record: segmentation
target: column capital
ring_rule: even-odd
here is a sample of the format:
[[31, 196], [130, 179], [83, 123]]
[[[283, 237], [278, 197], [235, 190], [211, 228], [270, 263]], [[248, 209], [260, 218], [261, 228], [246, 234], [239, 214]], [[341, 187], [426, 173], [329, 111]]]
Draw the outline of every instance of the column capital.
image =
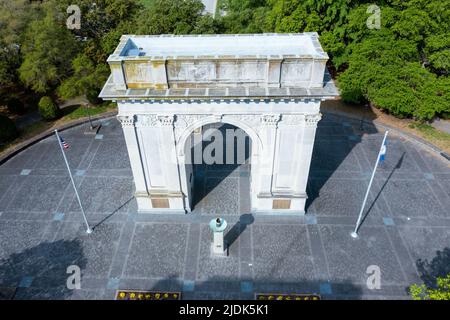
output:
[[322, 114], [320, 113], [316, 113], [318, 114], [310, 114], [306, 115], [305, 120], [305, 126], [308, 127], [313, 127], [317, 126], [317, 124], [322, 118]]
[[288, 114], [284, 115], [284, 113], [281, 118], [280, 125], [287, 126], [294, 126], [303, 125], [305, 122], [305, 115], [303, 114]]
[[137, 115], [136, 118], [137, 118], [136, 125], [138, 127], [153, 127], [157, 125], [158, 125], [159, 121], [158, 116], [154, 114], [145, 114], [141, 115]]
[[277, 126], [278, 123], [280, 119], [280, 114], [264, 114], [266, 115], [262, 115], [260, 119], [261, 119], [261, 123], [266, 126]]
[[175, 120], [175, 116], [173, 115], [168, 115], [146, 114], [136, 115], [137, 120], [136, 123], [137, 128], [138, 127], [156, 127], [173, 126]]
[[123, 128], [130, 127], [134, 127], [135, 121], [135, 117], [133, 116], [117, 116], [117, 120], [121, 123], [122, 127]]
[[162, 127], [163, 126], [172, 126], [174, 122], [174, 115], [161, 115], [157, 117]]

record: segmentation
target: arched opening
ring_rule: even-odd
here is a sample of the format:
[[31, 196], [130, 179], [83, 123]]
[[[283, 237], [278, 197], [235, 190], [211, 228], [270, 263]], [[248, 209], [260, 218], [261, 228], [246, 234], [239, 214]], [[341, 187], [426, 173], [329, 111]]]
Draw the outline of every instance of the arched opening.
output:
[[186, 209], [193, 213], [209, 215], [239, 215], [251, 212], [251, 169], [252, 139], [244, 130], [231, 124], [214, 122], [202, 125], [193, 130], [187, 138], [184, 147], [184, 165], [186, 184]]

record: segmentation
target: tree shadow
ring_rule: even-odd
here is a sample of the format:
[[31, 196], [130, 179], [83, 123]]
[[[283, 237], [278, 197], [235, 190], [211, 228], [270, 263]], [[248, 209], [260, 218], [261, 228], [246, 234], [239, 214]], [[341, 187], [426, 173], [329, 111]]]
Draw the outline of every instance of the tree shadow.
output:
[[[171, 292], [176, 291], [181, 292], [181, 300], [249, 300], [256, 299], [255, 294], [282, 295], [280, 294], [316, 295], [320, 295], [323, 300], [344, 299], [361, 299], [363, 294], [361, 287], [353, 284], [350, 280], [334, 281], [330, 281], [323, 279], [312, 280], [308, 279], [303, 279], [284, 281], [276, 281], [272, 279], [256, 279], [251, 281], [243, 279], [217, 276], [212, 277], [205, 280], [198, 280], [186, 287], [182, 280], [174, 276], [170, 276], [146, 287], [142, 286], [137, 290], [152, 291], [164, 291]], [[123, 290], [134, 290], [137, 288], [120, 288]]]
[[450, 248], [446, 247], [441, 252], [440, 250], [436, 251], [436, 255], [431, 261], [419, 259], [416, 262], [416, 266], [418, 270], [421, 279], [427, 287], [436, 288], [437, 286], [437, 281], [436, 281], [438, 277], [445, 277], [450, 274]]
[[[72, 113], [76, 110], [83, 106], [80, 106], [82, 105], [77, 104], [73, 105], [67, 106], [61, 109], [58, 109], [61, 111], [59, 111], [61, 116], [66, 116]], [[87, 111], [85, 109], [86, 115], [86, 116], [88, 115]]]
[[78, 266], [82, 270], [86, 267], [87, 261], [84, 255], [82, 246], [80, 240], [59, 240], [54, 242], [43, 242], [36, 246], [24, 250], [18, 253], [13, 253], [6, 258], [0, 259], [0, 299], [44, 299], [57, 300], [66, 299], [72, 296], [73, 290], [67, 288], [67, 278], [71, 275], [67, 273], [67, 268], [72, 265]]

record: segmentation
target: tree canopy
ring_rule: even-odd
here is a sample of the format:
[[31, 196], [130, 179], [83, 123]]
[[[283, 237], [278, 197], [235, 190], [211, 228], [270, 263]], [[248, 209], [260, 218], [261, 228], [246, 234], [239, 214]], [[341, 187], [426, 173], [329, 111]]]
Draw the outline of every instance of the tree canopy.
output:
[[[109, 74], [106, 59], [116, 46], [122, 34], [160, 34], [164, 33], [185, 34], [287, 32], [318, 31], [322, 45], [331, 57], [330, 67], [334, 68], [343, 99], [353, 103], [369, 103], [396, 116], [427, 120], [437, 116], [448, 116], [450, 112], [449, 72], [450, 64], [450, 0], [386, 0], [377, 2], [379, 8], [374, 11], [370, 1], [354, 0], [219, 0], [219, 10], [227, 14], [214, 18], [208, 14], [204, 14], [204, 6], [200, 0], [98, 0], [94, 2], [87, 0], [49, 0], [45, 1], [11, 0], [0, 0], [0, 87], [13, 86], [25, 86], [40, 94], [56, 93], [63, 98], [84, 94], [96, 95]], [[66, 26], [68, 5], [78, 5], [81, 11], [81, 29], [68, 30]], [[369, 28], [367, 22], [378, 9], [380, 14], [380, 28]]]
[[369, 102], [373, 105], [399, 117], [412, 117], [425, 120], [431, 119], [437, 115], [450, 115], [450, 84], [448, 79], [450, 59], [450, 0], [389, 0], [378, 2], [380, 15], [380, 28], [369, 28], [366, 23], [373, 13], [371, 1], [341, 0], [244, 0], [223, 0], [221, 7], [228, 14], [220, 20], [226, 32], [297, 32], [318, 31], [322, 45], [331, 57], [332, 66], [338, 71], [337, 78], [343, 100], [355, 103]]

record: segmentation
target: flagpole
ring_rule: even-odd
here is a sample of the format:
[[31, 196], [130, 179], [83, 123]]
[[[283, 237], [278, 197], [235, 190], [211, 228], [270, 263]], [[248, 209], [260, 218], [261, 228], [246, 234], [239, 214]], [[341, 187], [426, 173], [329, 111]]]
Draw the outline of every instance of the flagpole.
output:
[[374, 178], [380, 159], [381, 153], [387, 137], [389, 131], [386, 131], [379, 151], [374, 169], [366, 192], [360, 212], [358, 218], [355, 228], [351, 235], [354, 239], [358, 237], [358, 233], [357, 233], [361, 223], [362, 217], [366, 203]]
[[59, 145], [65, 161], [73, 187], [83, 216], [87, 228], [86, 232], [90, 234], [92, 233], [92, 229], [91, 229], [87, 220], [86, 215], [81, 202], [75, 183], [73, 178], [69, 164], [67, 159], [65, 153], [64, 149], [61, 143], [61, 139], [58, 133], [58, 129], [54, 129]]

